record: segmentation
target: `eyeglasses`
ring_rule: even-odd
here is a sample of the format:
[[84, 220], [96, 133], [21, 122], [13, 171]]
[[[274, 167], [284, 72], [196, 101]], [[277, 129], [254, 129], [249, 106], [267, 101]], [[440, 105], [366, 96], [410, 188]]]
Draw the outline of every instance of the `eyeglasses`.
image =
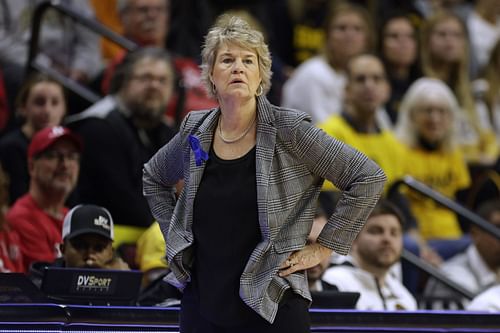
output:
[[80, 153], [72, 151], [73, 152], [64, 152], [53, 150], [49, 150], [39, 154], [38, 158], [41, 158], [52, 161], [58, 160], [57, 161], [69, 160], [68, 161], [76, 162], [80, 161], [81, 155]]
[[130, 79], [135, 80], [142, 84], [150, 84], [154, 81], [158, 82], [161, 85], [167, 85], [170, 81], [168, 77], [164, 76], [155, 76], [151, 74], [142, 74], [138, 75], [132, 75]]

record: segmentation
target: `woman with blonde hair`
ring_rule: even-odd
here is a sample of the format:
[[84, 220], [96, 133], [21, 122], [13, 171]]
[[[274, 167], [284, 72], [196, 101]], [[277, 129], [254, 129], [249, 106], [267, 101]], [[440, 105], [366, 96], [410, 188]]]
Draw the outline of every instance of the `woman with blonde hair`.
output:
[[492, 128], [495, 133], [497, 139], [497, 143], [500, 143], [500, 39], [494, 47], [492, 51], [488, 62], [481, 77], [473, 82], [476, 99], [476, 107], [484, 122]]
[[[457, 192], [468, 188], [471, 182], [467, 165], [459, 146], [457, 136], [459, 130], [458, 121], [461, 110], [453, 93], [445, 83], [440, 80], [433, 78], [424, 77], [417, 80], [410, 87], [404, 97], [399, 112], [399, 118], [395, 129], [397, 137], [409, 148], [408, 157], [412, 164], [409, 175], [432, 188], [450, 199], [454, 199]], [[411, 210], [417, 220], [418, 229], [415, 235], [422, 248], [428, 245], [436, 251], [445, 260], [467, 246], [470, 241], [468, 236], [464, 236], [456, 215], [451, 211], [439, 205], [429, 198], [409, 190], [405, 193], [409, 200]]]
[[[241, 18], [222, 16], [208, 32], [202, 52], [202, 75], [211, 94], [217, 98], [220, 106], [214, 109], [189, 113], [183, 121], [179, 133], [144, 166], [144, 194], [162, 230], [167, 246], [167, 259], [171, 272], [167, 277], [168, 282], [183, 290], [180, 318], [181, 332], [273, 332], [304, 333], [310, 331], [308, 308], [311, 299], [305, 271], [336, 252], [347, 255], [352, 242], [379, 198], [386, 178], [382, 170], [364, 155], [326, 134], [312, 124], [309, 116], [302, 112], [271, 105], [265, 96], [270, 87], [271, 57], [262, 35]], [[322, 230], [315, 244], [306, 244], [312, 225], [320, 190], [325, 177], [342, 191], [335, 210]], [[174, 185], [183, 179], [185, 183], [180, 195], [176, 198]]]
[[422, 28], [421, 43], [421, 53], [422, 69], [424, 76], [440, 79], [450, 87], [456, 97], [461, 110], [457, 115], [459, 126], [459, 142], [468, 163], [472, 165], [492, 165], [498, 157], [498, 147], [493, 132], [481, 122], [475, 108], [470, 82], [469, 71], [469, 43], [466, 26], [458, 16], [446, 11], [440, 11], [425, 21]]

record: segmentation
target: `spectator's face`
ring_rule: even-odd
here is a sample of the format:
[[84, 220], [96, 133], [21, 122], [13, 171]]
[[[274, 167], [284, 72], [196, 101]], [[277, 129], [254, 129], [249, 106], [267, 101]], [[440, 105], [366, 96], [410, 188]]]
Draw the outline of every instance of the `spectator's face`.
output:
[[455, 18], [450, 18], [437, 24], [436, 24], [430, 35], [429, 44], [429, 51], [432, 58], [439, 62], [452, 63], [459, 62], [464, 56], [466, 41], [466, 37], [461, 24]]
[[129, 0], [128, 5], [122, 14], [121, 18], [125, 36], [142, 46], [151, 46], [164, 47], [168, 33], [169, 19], [169, 0]]
[[353, 244], [353, 248], [356, 252], [363, 268], [370, 270], [370, 268], [377, 270], [383, 269], [384, 270], [388, 269], [400, 259], [402, 248], [402, 228], [396, 216], [387, 214], [370, 217], [367, 221], [366, 224]]
[[382, 46], [385, 59], [392, 65], [399, 67], [399, 66], [406, 67], [410, 66], [415, 62], [417, 54], [417, 43], [414, 29], [408, 19], [404, 18], [395, 18], [386, 24], [383, 34], [383, 42]]
[[254, 98], [261, 80], [259, 68], [258, 56], [254, 51], [246, 49], [234, 44], [225, 44], [220, 47], [217, 53], [212, 71], [211, 79], [216, 88], [218, 96], [223, 99], [230, 97], [234, 97], [242, 99], [249, 99]]
[[112, 241], [100, 235], [90, 233], [74, 237], [69, 240], [65, 240], [65, 241], [61, 248], [65, 262], [67, 267], [85, 268], [105, 268], [112, 261], [113, 257]]
[[438, 144], [444, 140], [451, 131], [452, 121], [452, 115], [447, 102], [435, 97], [427, 97], [429, 98], [422, 97], [415, 105], [411, 112], [411, 118], [419, 135], [428, 142], [434, 144]]
[[338, 15], [331, 23], [327, 38], [327, 47], [333, 58], [338, 60], [343, 63], [353, 56], [361, 53], [366, 50], [368, 42], [366, 28], [366, 24], [358, 14], [353, 12], [346, 12]]
[[65, 139], [61, 139], [29, 162], [30, 172], [30, 176], [35, 183], [44, 193], [59, 194], [63, 194], [68, 195], [74, 188], [78, 178], [79, 170], [80, 154], [74, 143]]
[[[472, 239], [478, 250], [492, 270], [500, 269], [500, 241], [493, 236], [486, 232], [477, 228], [478, 227], [472, 227], [471, 230]], [[500, 228], [500, 211], [497, 211], [492, 214], [488, 220], [491, 223], [499, 228]]]
[[355, 111], [363, 115], [373, 115], [377, 108], [381, 107], [388, 100], [390, 88], [387, 81], [384, 68], [381, 62], [375, 57], [368, 55], [363, 55], [353, 59], [349, 64], [350, 72], [346, 89], [346, 102], [353, 106]]
[[125, 104], [135, 117], [151, 121], [158, 121], [165, 113], [167, 104], [173, 94], [174, 78], [173, 69], [165, 61], [149, 58], [144, 58], [135, 64], [131, 77], [120, 92], [120, 95]]
[[36, 84], [31, 88], [24, 106], [19, 110], [21, 114], [25, 116], [28, 124], [33, 128], [34, 132], [38, 131], [46, 127], [60, 125], [61, 122], [66, 112], [66, 106], [63, 91], [61, 86], [52, 82], [41, 82]]

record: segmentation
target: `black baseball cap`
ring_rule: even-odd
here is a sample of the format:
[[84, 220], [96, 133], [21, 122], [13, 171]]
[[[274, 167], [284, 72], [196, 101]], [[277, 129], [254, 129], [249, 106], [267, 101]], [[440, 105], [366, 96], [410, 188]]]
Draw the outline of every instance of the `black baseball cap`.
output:
[[84, 234], [98, 234], [112, 240], [114, 239], [113, 221], [111, 215], [107, 209], [100, 206], [89, 204], [82, 204], [74, 207], [68, 212], [64, 219], [62, 231], [62, 236], [63, 240], [68, 240], [76, 236]]

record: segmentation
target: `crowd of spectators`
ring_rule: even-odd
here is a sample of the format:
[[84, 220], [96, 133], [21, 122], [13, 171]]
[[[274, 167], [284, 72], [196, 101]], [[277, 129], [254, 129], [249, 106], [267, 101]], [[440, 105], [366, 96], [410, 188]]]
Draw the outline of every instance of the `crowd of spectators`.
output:
[[[189, 111], [217, 107], [217, 102], [205, 91], [198, 66], [203, 35], [221, 12], [239, 15], [263, 32], [273, 55], [271, 102], [307, 112], [316, 126], [368, 155], [383, 168], [389, 179], [385, 192], [386, 200], [377, 208], [354, 243], [351, 258], [336, 258], [310, 271], [310, 289], [361, 290], [359, 309], [416, 309], [419, 297], [456, 298], [460, 308], [495, 310], [488, 302], [488, 293], [496, 293], [500, 284], [500, 240], [426, 197], [407, 188], [392, 192], [391, 186], [408, 175], [450, 199], [460, 203], [494, 225], [499, 226], [500, 162], [500, 2], [493, 0], [334, 1], [328, 0], [221, 1], [123, 0], [57, 2], [84, 17], [100, 23], [135, 43], [138, 49], [128, 52], [60, 13], [49, 9], [42, 21], [38, 52], [28, 65], [33, 12], [42, 1], [0, 0], [0, 272], [29, 272], [36, 263], [60, 263], [76, 244], [64, 235], [63, 221], [72, 207], [82, 207], [105, 214], [113, 230], [99, 246], [108, 249], [109, 260], [118, 260], [120, 267], [143, 270], [145, 290], [161, 296], [153, 303], [165, 304], [164, 300], [180, 295], [160, 281], [168, 270], [163, 237], [142, 195], [142, 165], [175, 134], [183, 118]], [[400, 255], [403, 247], [444, 272], [457, 271], [449, 277], [476, 295], [491, 289], [471, 303], [415, 269], [401, 269]], [[53, 74], [52, 70], [101, 97], [95, 104], [68, 90]], [[332, 212], [335, 194], [320, 202], [325, 213]], [[323, 193], [335, 193], [335, 187], [325, 183]], [[316, 223], [321, 224], [322, 214], [318, 214]], [[363, 258], [370, 253], [376, 258]]]

